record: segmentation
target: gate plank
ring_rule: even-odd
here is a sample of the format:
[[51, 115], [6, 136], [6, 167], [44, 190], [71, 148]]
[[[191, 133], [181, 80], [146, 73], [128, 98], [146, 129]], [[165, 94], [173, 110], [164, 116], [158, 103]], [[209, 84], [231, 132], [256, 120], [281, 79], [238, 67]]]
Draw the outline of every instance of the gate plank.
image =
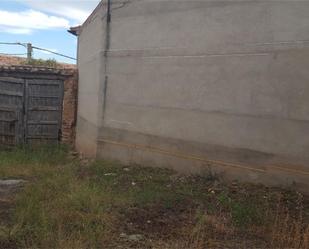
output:
[[0, 90], [0, 95], [3, 95], [16, 96], [22, 97], [23, 95], [23, 93], [21, 92], [12, 91], [4, 90]]
[[24, 84], [24, 80], [22, 78], [6, 77], [0, 77], [0, 83], [2, 82], [16, 84]]
[[24, 84], [24, 79], [22, 79], [11, 77], [0, 77], [0, 144], [9, 145], [13, 145], [22, 142], [23, 132], [23, 119], [21, 114], [23, 109], [24, 94], [23, 92]]

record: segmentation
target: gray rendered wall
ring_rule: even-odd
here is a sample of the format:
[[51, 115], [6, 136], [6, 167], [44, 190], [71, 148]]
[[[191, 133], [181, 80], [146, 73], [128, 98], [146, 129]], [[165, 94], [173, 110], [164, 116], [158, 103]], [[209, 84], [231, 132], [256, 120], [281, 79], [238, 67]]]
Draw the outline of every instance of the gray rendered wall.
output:
[[97, 148], [97, 132], [100, 122], [100, 116], [103, 99], [103, 92], [102, 88], [104, 85], [104, 61], [105, 39], [105, 29], [106, 21], [104, 18], [106, 11], [102, 5], [94, 15], [89, 18], [84, 25], [81, 33], [78, 38], [78, 64], [79, 76], [78, 99], [77, 129], [76, 134], [76, 146], [79, 151], [88, 156], [95, 156]]
[[[195, 172], [208, 165], [206, 161], [194, 162], [194, 158], [207, 158], [248, 165], [260, 169], [256, 172], [240, 168], [230, 171], [230, 175], [243, 175], [254, 180], [286, 182], [298, 181], [307, 182], [298, 173], [307, 171], [309, 138], [309, 1], [261, 1], [255, 0], [239, 1], [235, 0], [223, 1], [169, 1], [133, 0], [114, 9], [112, 15], [107, 71], [108, 79], [106, 104], [103, 108], [103, 124], [100, 129], [98, 155], [105, 158], [119, 159], [123, 162], [165, 166], [170, 166], [184, 171]], [[285, 175], [267, 165], [274, 163], [274, 158], [280, 158], [285, 163], [293, 158], [293, 163], [301, 166], [284, 165]], [[225, 172], [230, 167], [224, 167]]]

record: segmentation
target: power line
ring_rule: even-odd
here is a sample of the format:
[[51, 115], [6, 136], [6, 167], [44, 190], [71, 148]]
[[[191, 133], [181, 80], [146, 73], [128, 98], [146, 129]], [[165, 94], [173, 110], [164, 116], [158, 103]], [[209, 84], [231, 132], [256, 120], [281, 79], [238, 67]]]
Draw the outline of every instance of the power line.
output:
[[6, 53], [0, 53], [0, 55], [4, 55], [13, 56], [18, 56], [27, 55], [27, 53], [16, 54]]
[[55, 52], [47, 49], [41, 48], [34, 46], [31, 47], [34, 49], [35, 49], [48, 52], [53, 54], [67, 58], [74, 60], [78, 60], [77, 59], [70, 56]]
[[28, 55], [29, 58], [27, 59], [31, 59], [32, 55], [32, 50], [34, 49], [47, 52], [60, 56], [70, 59], [74, 60], [76, 61], [77, 59], [73, 57], [60, 53], [55, 52], [44, 48], [34, 46], [33, 47], [31, 43], [27, 43], [13, 42], [0, 42], [0, 45], [20, 45], [28, 49], [26, 54], [6, 54], [9, 55]]
[[20, 45], [26, 47], [26, 43], [14, 42], [16, 43], [8, 42], [0, 42], [1, 45]]

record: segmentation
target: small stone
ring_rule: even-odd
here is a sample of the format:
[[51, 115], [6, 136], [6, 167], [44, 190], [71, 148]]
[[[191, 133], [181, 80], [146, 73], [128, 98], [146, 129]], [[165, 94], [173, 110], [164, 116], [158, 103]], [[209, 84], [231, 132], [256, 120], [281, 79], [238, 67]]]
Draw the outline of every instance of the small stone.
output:
[[23, 180], [0, 180], [0, 186], [15, 186], [20, 185], [25, 183], [25, 181]]
[[0, 199], [4, 199], [9, 196], [14, 196], [12, 195], [16, 194], [17, 190], [19, 190], [25, 185], [26, 181], [22, 180], [0, 180]]
[[73, 156], [78, 156], [80, 154], [76, 151], [72, 151], [70, 154]]
[[132, 234], [134, 235], [129, 235], [128, 237], [128, 241], [129, 240], [133, 242], [137, 242], [143, 239], [143, 235], [139, 234]]
[[127, 236], [127, 234], [125, 233], [121, 233], [120, 236], [122, 238], [126, 238]]
[[106, 173], [103, 175], [108, 176], [115, 176], [117, 174], [113, 173]]

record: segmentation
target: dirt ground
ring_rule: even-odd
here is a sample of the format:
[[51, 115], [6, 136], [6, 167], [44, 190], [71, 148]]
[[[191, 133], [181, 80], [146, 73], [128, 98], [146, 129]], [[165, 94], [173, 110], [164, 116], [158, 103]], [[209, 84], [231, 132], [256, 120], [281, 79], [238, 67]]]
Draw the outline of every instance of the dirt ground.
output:
[[[239, 249], [256, 248], [309, 249], [309, 198], [296, 191], [238, 182], [228, 182], [210, 172], [201, 176], [184, 176], [170, 170], [149, 168], [138, 166], [125, 166], [115, 162], [81, 160], [63, 148], [39, 150], [20, 150], [9, 152], [0, 152], [0, 180], [0, 198], [0, 248], [57, 248], [150, 249], [195, 249], [222, 248]], [[21, 179], [26, 180], [21, 182], [7, 181], [9, 179]]]

